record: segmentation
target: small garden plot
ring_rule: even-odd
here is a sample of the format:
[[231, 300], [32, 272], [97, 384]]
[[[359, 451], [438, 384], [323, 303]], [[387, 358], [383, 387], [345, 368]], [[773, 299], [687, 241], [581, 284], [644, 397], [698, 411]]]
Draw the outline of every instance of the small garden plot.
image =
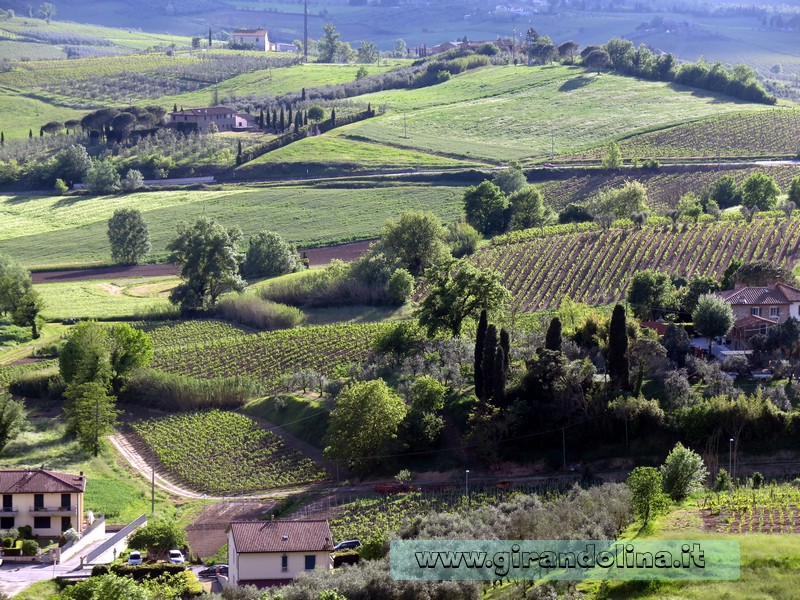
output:
[[246, 331], [240, 326], [221, 321], [209, 320], [191, 320], [187, 321], [174, 321], [146, 322], [134, 323], [135, 327], [144, 331], [153, 339], [154, 347], [158, 349], [180, 347], [208, 343], [230, 338], [240, 338], [247, 335]]
[[800, 533], [800, 489], [791, 485], [771, 485], [758, 489], [739, 489], [729, 492], [718, 493], [702, 501], [701, 510], [706, 528], [720, 532], [737, 534], [754, 533]]
[[248, 417], [233, 413], [213, 410], [211, 411], [176, 415], [134, 423], [134, 428], [165, 468], [189, 487], [214, 494], [233, 494], [253, 492], [308, 483], [325, 479], [325, 472], [299, 452], [288, 447], [279, 436], [263, 429]]

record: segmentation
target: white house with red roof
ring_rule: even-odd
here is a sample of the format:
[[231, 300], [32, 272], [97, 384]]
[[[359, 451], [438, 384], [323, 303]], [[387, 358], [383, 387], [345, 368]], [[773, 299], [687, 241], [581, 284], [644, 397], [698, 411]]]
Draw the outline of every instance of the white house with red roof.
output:
[[327, 520], [274, 520], [270, 521], [233, 521], [227, 530], [228, 548], [229, 582], [234, 586], [254, 585], [261, 588], [288, 584], [298, 573], [320, 568], [331, 569], [333, 565], [330, 554], [333, 547], [333, 537]]
[[800, 290], [779, 282], [774, 284], [762, 287], [753, 287], [737, 284], [733, 290], [722, 291], [716, 294], [731, 304], [736, 321], [731, 336], [734, 348], [741, 349], [748, 347], [748, 340], [755, 335], [766, 334], [771, 327], [784, 322], [791, 317], [800, 319]]
[[218, 131], [234, 131], [247, 129], [255, 119], [251, 115], [238, 113], [231, 108], [220, 106], [202, 108], [196, 108], [171, 112], [169, 125], [176, 127], [196, 125], [198, 131], [206, 131], [213, 122], [216, 126]]
[[78, 475], [49, 471], [42, 468], [29, 470], [0, 470], [0, 494], [2, 494], [2, 508], [0, 512], [0, 529], [18, 528], [27, 525], [32, 527], [33, 534], [46, 537], [58, 537], [64, 531], [73, 528], [80, 533], [83, 529], [84, 499], [86, 479], [82, 472]]
[[262, 28], [260, 29], [238, 29], [233, 32], [232, 37], [234, 43], [238, 45], [252, 45], [257, 50], [266, 51], [270, 49], [270, 45], [268, 37], [268, 31]]

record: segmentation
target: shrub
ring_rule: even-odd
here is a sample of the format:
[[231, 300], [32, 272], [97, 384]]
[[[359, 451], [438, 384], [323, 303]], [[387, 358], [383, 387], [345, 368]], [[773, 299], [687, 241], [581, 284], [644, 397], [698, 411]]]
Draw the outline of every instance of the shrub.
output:
[[3, 548], [10, 548], [12, 547], [14, 543], [14, 539], [11, 537], [4, 537], [2, 541]]
[[404, 304], [413, 294], [415, 282], [414, 278], [408, 270], [399, 267], [391, 276], [387, 284], [386, 289], [389, 303], [398, 306]]
[[49, 398], [53, 399], [61, 397], [65, 389], [65, 384], [60, 374], [56, 369], [47, 369], [46, 370], [34, 371], [20, 374], [18, 377], [9, 383], [9, 391], [15, 395], [27, 398]]
[[167, 410], [187, 411], [214, 408], [237, 408], [245, 404], [248, 400], [261, 394], [261, 385], [251, 379], [241, 376], [213, 379], [201, 379], [143, 368], [132, 375], [120, 397], [121, 401]]
[[759, 472], [753, 472], [751, 479], [753, 488], [756, 489], [763, 487], [765, 480], [764, 475]]
[[717, 476], [714, 486], [714, 491], [721, 492], [728, 491], [732, 489], [732, 480], [730, 475], [726, 469], [720, 469]]
[[295, 271], [300, 263], [295, 247], [289, 244], [277, 233], [268, 231], [263, 231], [249, 239], [249, 247], [243, 267], [243, 271], [246, 277], [250, 278], [275, 276]]
[[452, 255], [456, 258], [461, 258], [465, 256], [470, 255], [476, 251], [481, 239], [480, 233], [473, 227], [465, 221], [461, 220], [452, 223], [448, 228], [445, 240], [450, 247]]
[[293, 328], [301, 324], [305, 319], [304, 313], [298, 308], [265, 300], [253, 295], [230, 296], [217, 304], [217, 314], [223, 319], [263, 330], [272, 330]]
[[39, 548], [39, 544], [36, 540], [30, 539], [25, 539], [22, 543], [22, 556], [34, 556], [38, 554]]
[[691, 493], [701, 489], [708, 474], [701, 457], [695, 452], [678, 443], [670, 453], [660, 469], [663, 482], [663, 490], [674, 500], [679, 501], [685, 498]]
[[18, 528], [18, 538], [22, 540], [33, 539], [32, 527], [29, 525], [25, 525]]
[[54, 190], [57, 194], [62, 195], [66, 194], [69, 190], [68, 186], [64, 180], [60, 178], [57, 178], [54, 185]]
[[134, 191], [142, 187], [144, 183], [144, 178], [142, 173], [136, 169], [131, 169], [127, 172], [126, 176], [122, 182], [122, 186], [124, 190], [129, 192]]

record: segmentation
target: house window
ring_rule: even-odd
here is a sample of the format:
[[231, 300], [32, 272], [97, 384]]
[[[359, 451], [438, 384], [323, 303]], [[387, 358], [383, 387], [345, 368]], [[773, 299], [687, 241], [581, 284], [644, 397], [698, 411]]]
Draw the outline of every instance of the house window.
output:
[[72, 528], [71, 518], [69, 517], [62, 517], [61, 520], [61, 530], [62, 532], [66, 531], [71, 528]]
[[40, 510], [44, 508], [44, 499], [43, 494], [34, 494], [34, 510]]
[[0, 517], [0, 528], [6, 530], [10, 529], [15, 527], [15, 517]]
[[47, 516], [48, 517], [34, 517], [34, 526], [33, 524], [34, 529], [49, 529], [51, 526], [51, 517]]
[[61, 500], [60, 507], [64, 509], [70, 509], [71, 507], [71, 495], [69, 494], [61, 494]]
[[756, 316], [761, 316], [761, 307], [752, 307], [751, 310], [751, 315]]
[[770, 307], [770, 317], [779, 317], [780, 315], [780, 308], [778, 307]]
[[316, 560], [316, 556], [314, 555], [306, 555], [305, 558], [305, 570], [309, 571], [315, 569]]
[[3, 502], [2, 507], [4, 512], [9, 512], [13, 510], [12, 504], [13, 496], [9, 494], [3, 494]]
[[288, 556], [284, 554], [281, 558], [281, 571], [283, 572], [287, 572], [288, 570]]

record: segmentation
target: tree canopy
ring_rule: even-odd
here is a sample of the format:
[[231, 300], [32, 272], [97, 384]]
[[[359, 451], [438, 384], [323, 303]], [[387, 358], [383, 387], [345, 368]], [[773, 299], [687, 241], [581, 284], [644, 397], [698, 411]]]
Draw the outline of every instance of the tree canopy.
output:
[[731, 305], [718, 296], [711, 294], [704, 294], [698, 300], [697, 305], [692, 314], [694, 326], [698, 333], [709, 338], [709, 350], [710, 350], [713, 338], [727, 335], [733, 326], [735, 319]]
[[464, 195], [464, 205], [467, 222], [485, 236], [501, 233], [506, 229], [508, 200], [498, 186], [487, 180], [478, 185], [467, 188]]
[[663, 314], [667, 308], [673, 304], [676, 292], [675, 288], [668, 274], [647, 269], [635, 273], [632, 277], [626, 293], [626, 299], [630, 306], [634, 316], [642, 320], [653, 320], [656, 315]]
[[379, 245], [387, 254], [396, 258], [400, 266], [416, 276], [420, 275], [428, 268], [443, 258], [446, 252], [443, 240], [446, 233], [438, 216], [431, 212], [419, 212], [410, 211], [402, 213], [397, 219], [388, 222], [384, 227]]
[[107, 387], [102, 383], [94, 381], [70, 385], [64, 395], [68, 400], [65, 409], [66, 418], [68, 427], [76, 433], [78, 443], [82, 450], [89, 452], [96, 457], [99, 453], [103, 437], [112, 432], [119, 413], [115, 408], [116, 398], [108, 394]]
[[243, 269], [244, 273], [248, 278], [263, 277], [271, 277], [296, 271], [300, 263], [296, 248], [285, 241], [277, 232], [263, 231], [250, 238]]
[[241, 238], [241, 231], [237, 228], [226, 230], [216, 220], [201, 216], [191, 227], [183, 223], [178, 226], [178, 237], [166, 247], [172, 252], [171, 260], [179, 266], [181, 279], [185, 280], [174, 289], [170, 296], [170, 301], [181, 306], [182, 311], [206, 310], [213, 308], [221, 294], [228, 291], [243, 291], [246, 285], [239, 272], [243, 257], [236, 245]]
[[150, 521], [129, 535], [128, 546], [133, 549], [147, 551], [150, 558], [155, 559], [166, 556], [170, 549], [181, 549], [186, 547], [187, 541], [185, 530], [175, 521], [163, 519]]
[[541, 228], [553, 221], [555, 217], [553, 211], [546, 206], [544, 202], [544, 198], [540, 190], [534, 186], [527, 186], [518, 190], [511, 195], [509, 200], [511, 212], [510, 230], [519, 230], [537, 227]]
[[109, 220], [107, 234], [110, 242], [112, 259], [118, 263], [126, 265], [138, 265], [150, 250], [149, 232], [141, 212], [137, 209], [117, 209]]
[[763, 173], [755, 173], [746, 179], [742, 185], [742, 205], [751, 209], [755, 207], [759, 210], [765, 211], [774, 208], [781, 191], [776, 181], [771, 177]]
[[646, 187], [639, 181], [631, 180], [616, 188], [608, 188], [601, 190], [597, 197], [597, 203], [603, 211], [613, 214], [619, 218], [623, 218], [630, 217], [631, 214], [645, 212], [648, 208], [648, 199]]
[[30, 273], [19, 263], [8, 256], [0, 254], [0, 313], [12, 313], [16, 310], [24, 296], [32, 290], [32, 283]]

